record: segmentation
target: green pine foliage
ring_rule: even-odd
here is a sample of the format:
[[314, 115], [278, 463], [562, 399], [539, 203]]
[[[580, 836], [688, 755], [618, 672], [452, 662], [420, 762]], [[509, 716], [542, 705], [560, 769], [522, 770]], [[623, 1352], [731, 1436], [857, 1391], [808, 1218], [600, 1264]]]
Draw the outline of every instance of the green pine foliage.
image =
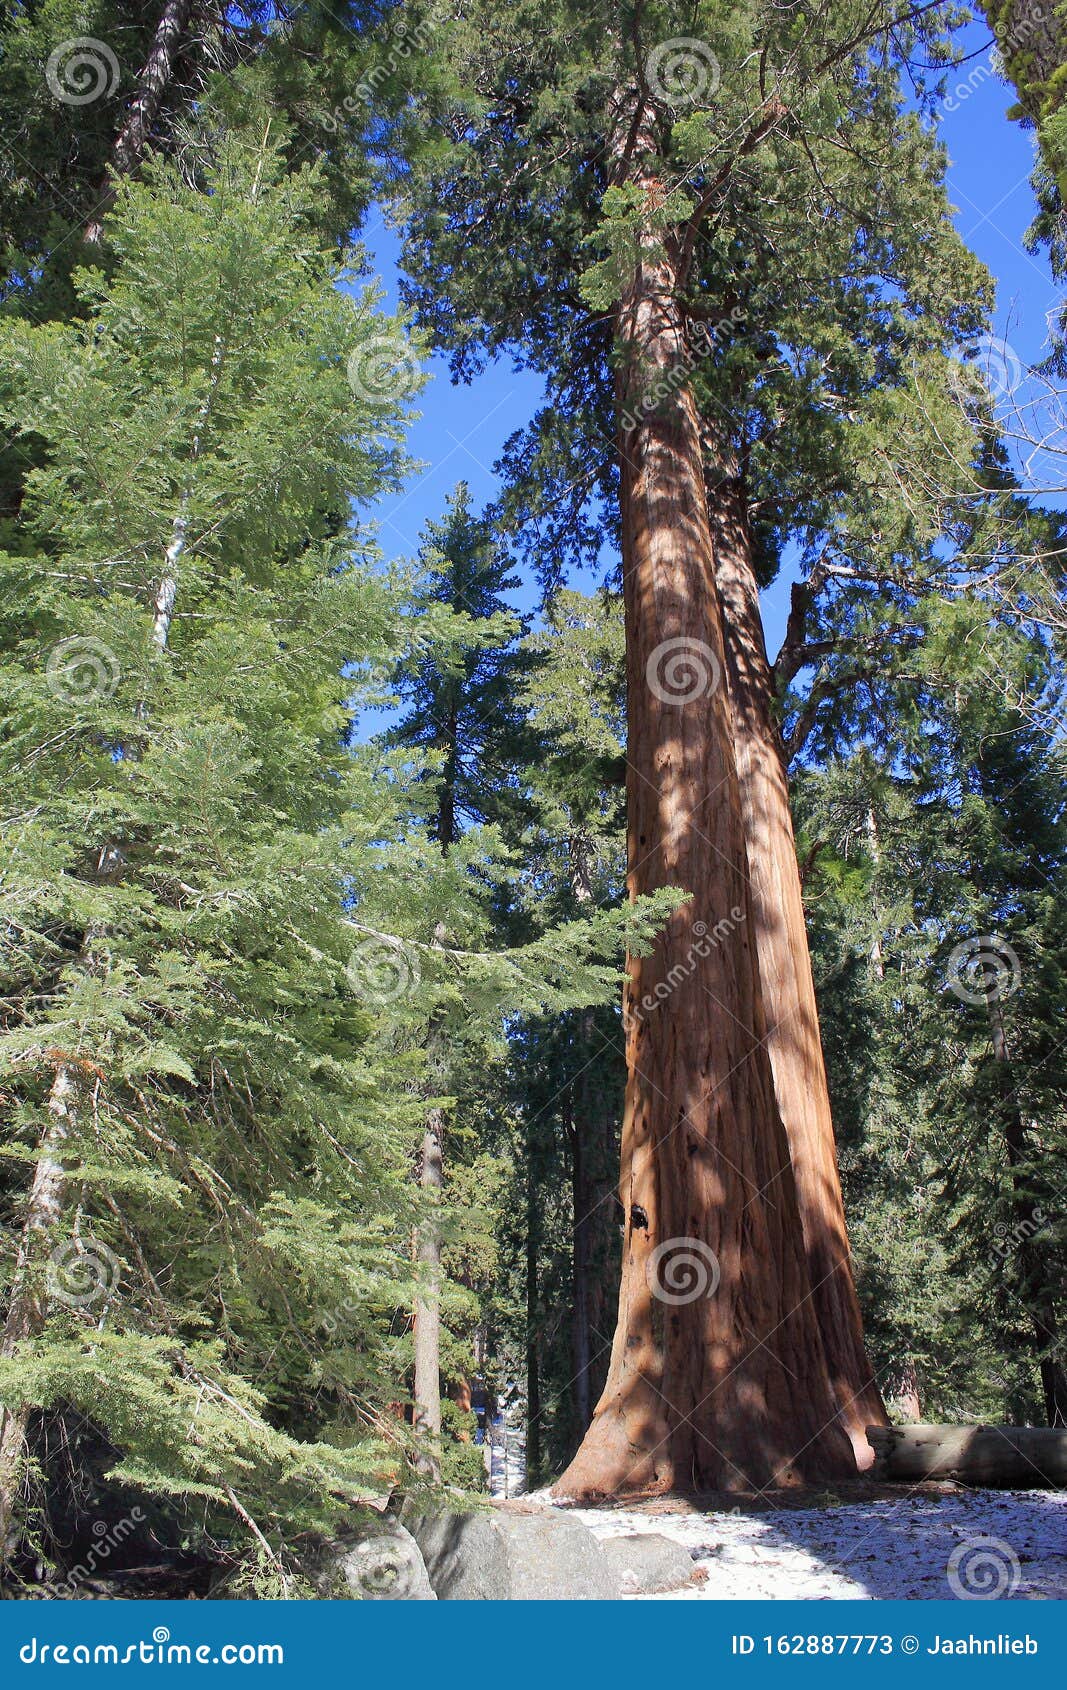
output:
[[[3, 1363], [4, 1399], [75, 1406], [122, 1450], [121, 1474], [157, 1491], [248, 1514], [265, 1533], [281, 1519], [319, 1525], [383, 1480], [382, 1383], [394, 1372], [387, 1313], [406, 1302], [406, 1064], [376, 1050], [347, 908], [375, 885], [374, 846], [384, 820], [374, 761], [344, 751], [354, 692], [343, 665], [381, 660], [395, 638], [398, 602], [348, 512], [399, 472], [400, 401], [357, 398], [345, 364], [397, 332], [369, 296], [340, 292], [338, 269], [306, 227], [314, 176], [286, 177], [273, 150], [232, 143], [203, 196], [165, 166], [123, 187], [111, 232], [116, 276], [83, 273], [84, 327], [9, 325], [1, 352], [10, 423], [45, 447], [3, 559], [5, 678], [4, 1078], [10, 1134], [5, 1164], [8, 1223], [18, 1226], [57, 1068], [70, 1061], [80, 1076], [79, 1104], [63, 1156], [69, 1234], [102, 1269], [108, 1301], [50, 1299], [46, 1342]], [[165, 650], [153, 638], [153, 598], [168, 568], [177, 586]]]

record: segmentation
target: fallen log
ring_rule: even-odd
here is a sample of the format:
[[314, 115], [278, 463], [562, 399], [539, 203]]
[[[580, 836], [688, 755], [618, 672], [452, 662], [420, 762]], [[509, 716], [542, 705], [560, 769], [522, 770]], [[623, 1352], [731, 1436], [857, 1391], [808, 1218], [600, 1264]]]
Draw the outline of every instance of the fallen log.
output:
[[891, 1480], [950, 1479], [975, 1486], [1032, 1488], [1067, 1486], [1067, 1431], [1043, 1428], [986, 1426], [910, 1425], [897, 1427], [868, 1427], [865, 1434], [876, 1455], [871, 1476]]

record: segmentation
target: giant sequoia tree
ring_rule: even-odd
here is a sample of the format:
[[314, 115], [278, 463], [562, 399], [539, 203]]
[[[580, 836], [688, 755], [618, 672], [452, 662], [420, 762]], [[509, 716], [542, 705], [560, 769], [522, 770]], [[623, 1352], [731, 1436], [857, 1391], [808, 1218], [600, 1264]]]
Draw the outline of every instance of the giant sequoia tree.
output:
[[[511, 451], [512, 507], [561, 540], [548, 548], [558, 571], [570, 536], [595, 543], [616, 500], [627, 628], [629, 879], [631, 893], [673, 883], [689, 894], [650, 960], [630, 964], [622, 1193], [627, 1219], [619, 1325], [610, 1377], [585, 1446], [561, 1484], [570, 1492], [780, 1481], [848, 1465], [842, 1427], [861, 1451], [864, 1423], [882, 1412], [864, 1355], [847, 1249], [771, 681], [759, 627], [756, 585], [784, 539], [842, 533], [844, 493], [859, 452], [847, 435], [873, 392], [913, 381], [912, 367], [971, 323], [979, 278], [947, 227], [939, 154], [901, 104], [893, 60], [922, 34], [924, 54], [940, 52], [928, 15], [899, 6], [835, 6], [808, 12], [718, 3], [683, 10], [669, 5], [560, 5], [550, 14], [470, 6], [448, 36], [453, 66], [469, 94], [442, 114], [451, 145], [408, 181], [410, 294], [463, 375], [507, 345], [549, 378], [549, 405]], [[869, 460], [860, 502], [869, 521], [893, 495], [892, 443], [859, 418]], [[689, 1297], [660, 1276], [678, 1240], [719, 1275], [715, 1295]], [[930, 544], [928, 524], [898, 507], [890, 536], [873, 535], [887, 569]], [[753, 491], [793, 459], [777, 509]], [[795, 672], [811, 659], [798, 621]]]

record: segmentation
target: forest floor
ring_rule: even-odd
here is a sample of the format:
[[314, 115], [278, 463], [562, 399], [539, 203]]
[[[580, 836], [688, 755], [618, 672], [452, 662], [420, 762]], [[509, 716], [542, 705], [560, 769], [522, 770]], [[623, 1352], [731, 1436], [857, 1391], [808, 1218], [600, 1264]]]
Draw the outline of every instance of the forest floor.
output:
[[[1067, 1494], [1044, 1491], [993, 1491], [929, 1484], [896, 1488], [871, 1486], [852, 1500], [825, 1494], [758, 1508], [666, 1499], [637, 1506], [568, 1509], [599, 1538], [636, 1532], [656, 1532], [683, 1544], [707, 1579], [668, 1595], [670, 1600], [793, 1599], [946, 1599], [997, 1595], [1005, 1600], [1067, 1599]], [[956, 1584], [950, 1583], [949, 1566], [956, 1559]]]

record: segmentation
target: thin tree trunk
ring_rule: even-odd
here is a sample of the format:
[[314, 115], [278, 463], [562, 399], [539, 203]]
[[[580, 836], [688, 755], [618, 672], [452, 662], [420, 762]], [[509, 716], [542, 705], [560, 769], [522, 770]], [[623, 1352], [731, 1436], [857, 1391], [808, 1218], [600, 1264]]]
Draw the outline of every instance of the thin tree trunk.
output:
[[541, 1200], [532, 1144], [527, 1151], [526, 1199], [526, 1338], [525, 1353], [526, 1375], [526, 1465], [527, 1490], [539, 1480], [542, 1462], [541, 1425], [540, 1328], [539, 1287], [540, 1206]]
[[[579, 1040], [574, 1054], [580, 1076], [567, 1101], [566, 1127], [571, 1150], [572, 1241], [572, 1391], [575, 1420], [579, 1436], [583, 1435], [591, 1420], [593, 1403], [590, 1372], [592, 1359], [590, 1314], [592, 1255], [592, 1237], [595, 1226], [597, 1198], [589, 1174], [590, 1149], [589, 1088], [585, 1082], [592, 1049], [593, 1013], [586, 1009], [579, 1018]], [[580, 907], [589, 903], [593, 896], [589, 842], [580, 830], [572, 834], [568, 842], [571, 895]], [[577, 1090], [578, 1110], [575, 1114], [573, 1090]]]
[[429, 1196], [429, 1209], [418, 1229], [417, 1259], [423, 1275], [415, 1303], [414, 1328], [414, 1389], [415, 1431], [424, 1441], [420, 1456], [422, 1469], [435, 1479], [440, 1477], [441, 1404], [439, 1354], [440, 1350], [440, 1314], [439, 1310], [441, 1263], [440, 1225], [436, 1210], [443, 1184], [442, 1138], [443, 1132], [443, 1113], [435, 1108], [428, 1115], [422, 1142], [420, 1169], [420, 1185]]
[[[423, 1470], [436, 1479], [440, 1477], [441, 1445], [440, 1319], [441, 1249], [439, 1209], [444, 1180], [443, 1161], [444, 1115], [440, 1108], [430, 1109], [424, 1130], [419, 1167], [420, 1186], [429, 1194], [428, 1208], [418, 1228], [416, 1256], [422, 1272], [422, 1283], [414, 1303], [414, 1415], [416, 1432], [422, 1435], [426, 1443], [420, 1459]], [[443, 924], [436, 923], [432, 943], [436, 947], [444, 946], [445, 932]], [[437, 1035], [431, 1023], [430, 1042], [432, 1050]], [[450, 838], [441, 841], [445, 856], [451, 842]]]
[[[607, 1383], [584, 1443], [555, 1488], [569, 1496], [762, 1487], [844, 1476], [856, 1469], [841, 1429], [815, 1314], [788, 1149], [774, 1094], [757, 968], [743, 822], [727, 693], [719, 684], [725, 660], [700, 440], [669, 235], [647, 230], [617, 310], [622, 540], [627, 639], [628, 727], [628, 887], [632, 898], [669, 885], [690, 894], [650, 956], [628, 958], [627, 1067], [620, 1188], [626, 1221], [618, 1322]], [[616, 179], [637, 185], [651, 211], [665, 197], [647, 162], [654, 145], [627, 116], [613, 141]], [[708, 944], [704, 936], [721, 921], [734, 932], [725, 943]]]
[[[192, 13], [192, 0], [166, 0], [148, 56], [137, 78], [136, 90], [112, 149], [112, 169], [119, 177], [131, 174], [140, 166], [166, 92], [173, 78], [176, 59]], [[91, 244], [99, 243], [103, 222], [114, 200], [114, 188], [110, 178], [101, 189], [101, 198], [85, 231], [85, 240]]]
[[922, 1420], [922, 1411], [918, 1375], [913, 1360], [908, 1356], [887, 1382], [886, 1393], [893, 1406], [894, 1413], [900, 1418], [908, 1422], [917, 1423]]
[[723, 613], [726, 665], [748, 864], [759, 975], [767, 1024], [767, 1042], [777, 1102], [788, 1139], [812, 1287], [812, 1298], [843, 1426], [851, 1439], [858, 1467], [867, 1468], [874, 1459], [864, 1428], [886, 1423], [885, 1410], [865, 1351], [861, 1316], [852, 1272], [784, 757], [772, 706], [775, 688], [766, 652], [747, 515], [736, 467], [720, 460], [708, 478], [716, 583]]
[[[0, 1356], [8, 1360], [22, 1342], [36, 1338], [42, 1330], [47, 1316], [47, 1297], [42, 1259], [61, 1219], [65, 1188], [65, 1175], [61, 1160], [63, 1147], [75, 1126], [83, 1080], [73, 1063], [59, 1061], [48, 1098], [48, 1123], [41, 1139], [27, 1203], [0, 1346]], [[31, 1404], [18, 1403], [0, 1409], [0, 1559], [5, 1557], [21, 1484]]]
[[589, 1314], [590, 1286], [590, 1236], [594, 1198], [586, 1172], [587, 1164], [586, 1147], [583, 1141], [585, 1123], [572, 1120], [568, 1124], [571, 1149], [571, 1182], [573, 1225], [572, 1246], [572, 1390], [575, 1419], [579, 1434], [584, 1434], [592, 1415], [590, 1371], [592, 1357]]
[[[881, 860], [881, 848], [876, 814], [873, 805], [868, 807], [867, 816], [867, 827], [869, 847], [873, 864], [877, 873]], [[885, 968], [880, 925], [876, 928], [870, 951], [870, 960], [877, 979], [883, 982], [885, 978]], [[879, 924], [881, 914], [876, 901], [875, 916]]]

